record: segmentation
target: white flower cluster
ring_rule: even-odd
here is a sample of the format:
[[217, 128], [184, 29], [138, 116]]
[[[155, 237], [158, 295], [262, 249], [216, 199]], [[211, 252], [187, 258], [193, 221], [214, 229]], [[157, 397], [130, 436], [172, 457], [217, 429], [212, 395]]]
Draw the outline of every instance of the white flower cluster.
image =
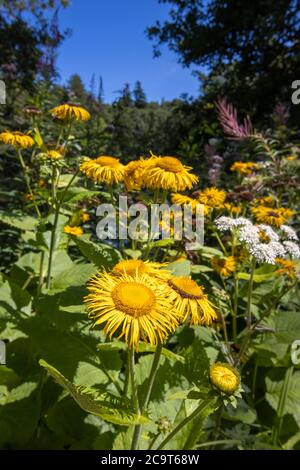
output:
[[297, 241], [300, 239], [298, 237], [295, 230], [291, 227], [287, 225], [281, 225], [280, 229], [282, 230], [285, 236], [288, 240]]
[[[248, 250], [251, 255], [259, 262], [265, 262], [271, 264], [275, 264], [275, 257], [283, 257], [285, 254], [285, 250], [283, 246], [279, 241], [279, 237], [274, 230], [270, 227], [262, 224], [260, 225], [247, 224], [241, 228], [238, 234], [238, 238], [241, 242], [245, 243]], [[263, 233], [268, 241], [261, 241], [261, 235]]]
[[269, 226], [264, 224], [255, 225], [249, 220], [243, 217], [234, 219], [234, 218], [222, 216], [214, 222], [221, 232], [228, 231], [235, 231], [239, 241], [245, 244], [248, 251], [258, 262], [265, 262], [271, 264], [276, 264], [275, 258], [279, 257], [281, 258], [288, 255], [292, 258], [300, 258], [300, 250], [299, 246], [296, 242], [298, 239], [296, 232], [290, 227], [286, 225], [282, 225], [280, 228], [287, 240], [282, 241], [280, 236]]
[[222, 232], [226, 231], [230, 231], [235, 228], [237, 228], [244, 225], [248, 225], [252, 223], [247, 219], [243, 217], [240, 217], [235, 219], [230, 217], [222, 216], [215, 221], [215, 224], [220, 231]]

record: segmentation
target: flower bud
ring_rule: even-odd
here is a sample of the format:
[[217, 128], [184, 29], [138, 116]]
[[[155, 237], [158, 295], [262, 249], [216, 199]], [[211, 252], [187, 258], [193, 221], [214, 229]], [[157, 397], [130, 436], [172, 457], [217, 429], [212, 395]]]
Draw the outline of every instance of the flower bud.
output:
[[216, 363], [210, 367], [210, 377], [211, 383], [215, 386], [221, 391], [229, 394], [233, 394], [239, 388], [240, 382], [240, 377], [239, 373], [235, 368], [230, 365], [226, 363]]

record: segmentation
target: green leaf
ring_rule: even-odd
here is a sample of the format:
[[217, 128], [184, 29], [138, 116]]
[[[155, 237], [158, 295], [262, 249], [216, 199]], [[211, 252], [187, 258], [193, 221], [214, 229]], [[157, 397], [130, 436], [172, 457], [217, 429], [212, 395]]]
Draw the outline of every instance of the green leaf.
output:
[[111, 268], [120, 261], [121, 255], [119, 251], [112, 247], [108, 245], [101, 243], [95, 243], [83, 237], [75, 238], [75, 242], [83, 255], [87, 257], [90, 262], [94, 263], [98, 267], [106, 268], [107, 269]]
[[58, 195], [58, 199], [60, 202], [63, 198], [63, 203], [74, 203], [82, 201], [86, 199], [88, 199], [98, 195], [98, 191], [92, 191], [87, 189], [83, 187], [72, 187], [65, 191], [63, 190], [59, 191]]
[[184, 260], [182, 261], [176, 261], [172, 263], [170, 263], [167, 267], [172, 273], [173, 276], [189, 276], [191, 272], [191, 262], [188, 260]]
[[143, 416], [139, 416], [126, 404], [122, 400], [107, 392], [101, 393], [96, 389], [89, 388], [73, 384], [56, 369], [52, 366], [43, 360], [39, 360], [40, 365], [46, 369], [50, 375], [54, 378], [56, 382], [69, 392], [77, 404], [84, 410], [89, 413], [94, 414], [109, 422], [120, 425], [126, 426], [145, 423], [149, 420]]
[[[290, 380], [289, 387], [287, 393], [284, 412], [283, 415], [289, 414], [293, 415], [295, 419], [299, 421], [300, 413], [300, 371], [295, 371], [292, 376]], [[265, 379], [267, 392], [266, 393], [266, 399], [270, 406], [277, 412], [284, 379], [279, 377], [279, 369], [273, 369], [268, 374]]]
[[23, 214], [11, 215], [1, 211], [0, 214], [0, 222], [2, 222], [15, 228], [22, 230], [28, 230], [32, 231], [35, 230], [38, 224], [38, 220], [36, 218], [28, 216]]
[[[182, 363], [186, 362], [185, 361], [184, 357], [174, 353], [166, 348], [162, 348], [162, 355], [164, 355], [164, 356], [172, 361], [177, 361]], [[139, 352], [154, 352], [156, 351], [156, 347], [146, 343], [140, 342], [139, 345]]]
[[72, 264], [72, 267], [60, 272], [58, 275], [53, 278], [52, 283], [52, 290], [58, 290], [73, 286], [80, 286], [84, 285], [87, 281], [96, 271], [94, 265], [90, 264]]
[[9, 448], [24, 448], [33, 434], [37, 427], [40, 414], [40, 406], [39, 402], [36, 398], [35, 392], [37, 388], [37, 383], [33, 382], [27, 382], [11, 390], [7, 396], [2, 396], [0, 399], [0, 449]]

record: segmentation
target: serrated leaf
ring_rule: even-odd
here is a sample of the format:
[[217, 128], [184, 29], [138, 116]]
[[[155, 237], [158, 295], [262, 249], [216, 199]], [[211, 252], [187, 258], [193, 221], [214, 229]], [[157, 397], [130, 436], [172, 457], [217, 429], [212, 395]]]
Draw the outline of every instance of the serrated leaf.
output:
[[111, 268], [120, 261], [121, 255], [119, 251], [112, 247], [103, 243], [95, 243], [83, 237], [79, 238], [75, 238], [75, 242], [83, 255], [87, 257], [90, 262], [94, 263], [98, 267], [107, 268], [105, 269]]
[[82, 201], [93, 197], [98, 195], [98, 192], [96, 191], [89, 190], [83, 187], [72, 187], [67, 190], [68, 191], [61, 190], [58, 194], [58, 200], [63, 200], [64, 203], [73, 203]]
[[126, 426], [137, 424], [143, 424], [148, 422], [148, 419], [143, 416], [139, 416], [132, 410], [122, 402], [122, 400], [107, 392], [105, 393], [100, 393], [95, 389], [79, 386], [72, 383], [55, 368], [43, 360], [39, 360], [40, 365], [46, 369], [56, 382], [69, 392], [77, 404], [85, 411], [100, 417], [105, 420], [115, 424]]
[[0, 222], [2, 222], [12, 227], [22, 230], [28, 230], [32, 231], [35, 230], [38, 224], [38, 220], [36, 218], [28, 216], [23, 214], [11, 215], [1, 211], [0, 214]]

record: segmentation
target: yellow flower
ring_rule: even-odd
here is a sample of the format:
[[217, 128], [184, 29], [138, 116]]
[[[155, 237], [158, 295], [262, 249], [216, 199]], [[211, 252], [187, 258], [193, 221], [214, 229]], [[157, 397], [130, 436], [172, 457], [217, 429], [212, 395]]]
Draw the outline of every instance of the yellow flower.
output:
[[286, 159], [286, 160], [291, 161], [295, 161], [297, 159], [297, 155], [289, 155], [291, 156], [287, 156]]
[[88, 121], [91, 117], [89, 112], [85, 109], [79, 106], [70, 104], [65, 104], [57, 106], [50, 111], [53, 117], [59, 120], [66, 121], [74, 120], [81, 121]]
[[90, 216], [89, 214], [84, 212], [84, 213], [81, 214], [81, 219], [83, 223], [88, 222], [90, 220]]
[[217, 315], [213, 305], [208, 299], [207, 295], [205, 295], [202, 287], [198, 285], [195, 281], [187, 277], [178, 277], [174, 276], [169, 279], [168, 283], [172, 289], [174, 304], [176, 308], [182, 315], [184, 322], [189, 316], [191, 325], [208, 325], [212, 323], [212, 321], [217, 319]]
[[241, 213], [242, 209], [242, 208], [238, 206], [234, 206], [233, 204], [229, 203], [225, 203], [223, 207], [231, 214], [239, 215]]
[[46, 154], [48, 158], [50, 158], [52, 160], [58, 160], [62, 158], [63, 158], [62, 152], [61, 154], [59, 151], [55, 150], [48, 150]]
[[25, 199], [29, 201], [33, 201], [33, 199], [34, 199], [32, 194], [28, 193], [25, 195]]
[[110, 337], [117, 335], [117, 339], [124, 338], [130, 348], [134, 347], [138, 348], [140, 340], [146, 341], [153, 345], [164, 341], [169, 334], [173, 332], [178, 325], [178, 313], [170, 299], [171, 291], [166, 283], [160, 282], [155, 279], [144, 274], [132, 276], [126, 274], [119, 276], [113, 276], [107, 273], [93, 275], [88, 284], [89, 295], [85, 299], [90, 317], [96, 325], [104, 324], [104, 333]]
[[282, 267], [274, 271], [277, 276], [285, 275], [290, 279], [295, 279], [297, 274], [297, 267], [298, 267], [297, 263], [293, 260], [284, 259], [280, 258], [276, 258], [275, 260], [277, 264], [278, 264]]
[[171, 156], [157, 157], [153, 156], [149, 161], [145, 168], [144, 179], [144, 183], [146, 187], [156, 189], [171, 190], [175, 192], [179, 191], [183, 191], [187, 189], [191, 189], [194, 184], [198, 182], [198, 177], [190, 172], [192, 168], [184, 165], [176, 158]]
[[144, 261], [140, 260], [122, 260], [114, 266], [111, 274], [117, 276], [121, 276], [126, 274], [130, 276], [140, 275], [147, 274], [148, 276], [163, 280], [167, 280], [170, 276], [170, 272], [165, 268], [166, 264], [162, 264], [157, 262]]
[[236, 269], [236, 262], [234, 257], [232, 256], [221, 258], [223, 257], [221, 257], [216, 256], [212, 258], [211, 263], [212, 266], [214, 270], [220, 274], [221, 276], [226, 277], [230, 276]]
[[258, 222], [267, 224], [279, 227], [284, 224], [294, 213], [294, 211], [283, 207], [279, 208], [272, 208], [264, 206], [258, 206], [252, 208], [252, 212]]
[[192, 207], [193, 214], [194, 212], [195, 214], [197, 205], [198, 205], [202, 204], [203, 208], [203, 216], [207, 216], [210, 211], [209, 207], [199, 202], [199, 200], [177, 193], [173, 193], [171, 197], [172, 202], [173, 204], [186, 205], [190, 204]]
[[214, 385], [220, 390], [225, 393], [232, 394], [237, 391], [240, 385], [240, 377], [239, 373], [235, 368], [230, 365], [226, 363], [216, 363], [210, 367], [210, 379], [213, 385]]
[[253, 204], [257, 206], [257, 205], [261, 205], [269, 207], [273, 207], [275, 205], [276, 201], [276, 199], [272, 196], [266, 196], [261, 198], [253, 200]]
[[0, 134], [0, 142], [10, 145], [16, 148], [24, 148], [24, 149], [32, 147], [34, 145], [34, 141], [29, 135], [21, 133], [22, 132], [17, 131], [11, 132], [13, 131], [5, 131], [1, 133]]
[[114, 157], [108, 156], [101, 156], [93, 160], [93, 158], [83, 162], [80, 167], [80, 170], [89, 177], [96, 182], [101, 183], [106, 183], [110, 185], [119, 183], [123, 181], [124, 177], [124, 165], [120, 163], [119, 159]]
[[206, 188], [198, 194], [199, 201], [204, 204], [210, 207], [214, 208], [218, 208], [222, 207], [226, 197], [226, 193], [224, 190], [220, 190], [214, 187], [208, 187], [210, 188]]
[[254, 172], [252, 171], [259, 169], [259, 165], [257, 163], [251, 162], [236, 162], [231, 166], [230, 170], [233, 171], [234, 171], [242, 175], [248, 175], [252, 173]]
[[143, 177], [143, 173], [144, 169], [143, 160], [136, 160], [138, 161], [133, 161], [128, 163], [125, 167], [124, 172], [124, 180], [125, 186], [128, 191], [139, 190], [141, 189], [143, 181], [142, 179]]
[[65, 233], [76, 236], [77, 237], [81, 236], [84, 232], [82, 228], [77, 226], [70, 226], [66, 225], [64, 228], [64, 233]]

